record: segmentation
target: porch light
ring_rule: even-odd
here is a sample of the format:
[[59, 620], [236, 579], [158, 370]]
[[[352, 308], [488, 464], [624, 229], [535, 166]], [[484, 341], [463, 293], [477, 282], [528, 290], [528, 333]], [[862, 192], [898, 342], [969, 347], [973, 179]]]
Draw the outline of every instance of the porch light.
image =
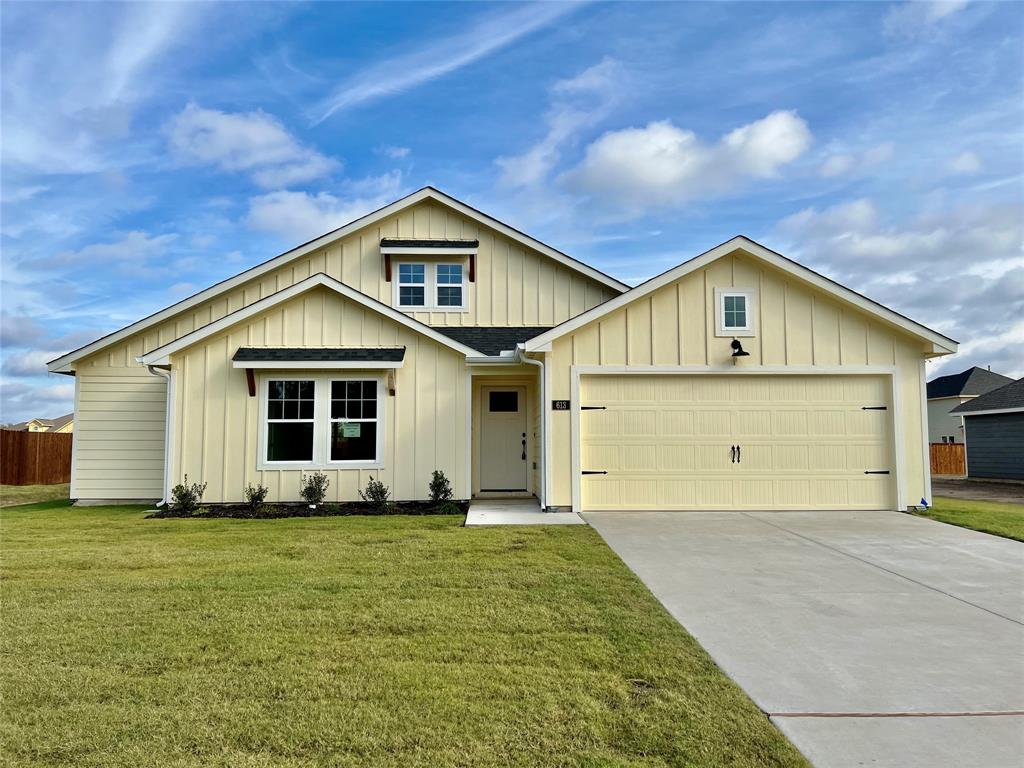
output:
[[732, 357], [744, 357], [749, 356], [749, 353], [744, 350], [741, 343], [738, 339], [733, 339], [730, 345], [733, 351], [732, 353]]

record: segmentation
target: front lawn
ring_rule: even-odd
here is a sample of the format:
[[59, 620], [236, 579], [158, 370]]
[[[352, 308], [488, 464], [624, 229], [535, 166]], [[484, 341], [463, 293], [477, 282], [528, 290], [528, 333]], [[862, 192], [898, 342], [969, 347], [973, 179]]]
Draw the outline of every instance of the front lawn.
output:
[[69, 500], [70, 484], [34, 485], [6, 485], [0, 485], [0, 507], [48, 501], [63, 500]]
[[1024, 504], [1019, 504], [968, 500], [952, 498], [936, 497], [934, 506], [923, 512], [914, 513], [940, 521], [1024, 542]]
[[462, 528], [462, 517], [300, 518], [277, 520], [146, 520], [140, 507], [73, 508], [53, 503], [3, 510], [3, 578], [1, 762], [6, 765], [157, 766], [538, 766], [791, 766], [807, 764], [754, 705], [718, 668], [589, 527]]

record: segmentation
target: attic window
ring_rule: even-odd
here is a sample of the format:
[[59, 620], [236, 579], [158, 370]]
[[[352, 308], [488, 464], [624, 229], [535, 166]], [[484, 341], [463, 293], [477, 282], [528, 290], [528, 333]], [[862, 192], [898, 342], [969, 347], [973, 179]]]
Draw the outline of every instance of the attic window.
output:
[[396, 264], [398, 278], [394, 285], [394, 307], [408, 311], [422, 310], [447, 312], [456, 311], [464, 311], [467, 307], [466, 269], [464, 263], [445, 260], [444, 262], [408, 262]]
[[756, 316], [756, 308], [753, 289], [715, 289], [716, 303], [716, 336], [737, 336], [750, 337], [756, 334], [755, 320]]

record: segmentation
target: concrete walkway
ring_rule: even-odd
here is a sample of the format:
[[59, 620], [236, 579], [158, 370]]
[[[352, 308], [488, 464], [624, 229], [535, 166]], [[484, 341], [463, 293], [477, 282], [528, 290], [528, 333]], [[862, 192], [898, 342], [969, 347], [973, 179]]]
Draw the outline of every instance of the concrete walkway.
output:
[[526, 499], [477, 499], [472, 501], [465, 522], [465, 526], [498, 525], [585, 525], [585, 521], [573, 512], [546, 513], [541, 511], [537, 498]]
[[815, 764], [822, 768], [883, 767], [934, 768], [974, 766], [1018, 768], [1024, 764], [1024, 544], [899, 513], [706, 513], [614, 512], [586, 514], [587, 520], [727, 672]]

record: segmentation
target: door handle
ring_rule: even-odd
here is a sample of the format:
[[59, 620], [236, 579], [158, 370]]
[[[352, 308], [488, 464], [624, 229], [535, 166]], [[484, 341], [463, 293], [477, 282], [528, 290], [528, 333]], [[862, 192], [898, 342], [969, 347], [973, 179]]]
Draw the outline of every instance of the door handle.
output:
[[740, 463], [741, 461], [741, 446], [737, 445], [736, 448], [736, 463]]
[[730, 447], [731, 463], [735, 463], [736, 461], [736, 454], [737, 446], [734, 445]]
[[521, 458], [524, 462], [527, 458], [526, 453], [526, 433], [522, 433], [522, 454]]

